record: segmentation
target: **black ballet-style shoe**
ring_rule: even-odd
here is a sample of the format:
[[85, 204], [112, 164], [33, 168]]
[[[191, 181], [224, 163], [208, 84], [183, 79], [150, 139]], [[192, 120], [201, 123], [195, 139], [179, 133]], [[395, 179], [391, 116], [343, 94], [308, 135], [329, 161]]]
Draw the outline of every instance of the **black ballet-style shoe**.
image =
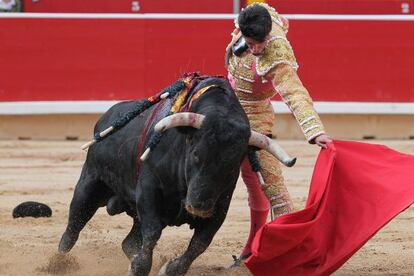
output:
[[244, 255], [240, 255], [238, 258], [236, 255], [232, 255], [233, 260], [233, 264], [230, 266], [231, 268], [235, 267], [239, 267], [243, 266], [243, 262], [249, 257], [253, 254], [250, 253], [248, 253]]

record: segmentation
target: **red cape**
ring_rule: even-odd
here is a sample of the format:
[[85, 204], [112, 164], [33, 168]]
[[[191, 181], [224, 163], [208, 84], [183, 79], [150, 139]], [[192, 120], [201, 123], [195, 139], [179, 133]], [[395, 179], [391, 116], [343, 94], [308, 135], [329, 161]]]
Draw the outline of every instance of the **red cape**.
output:
[[414, 203], [414, 156], [397, 152], [384, 146], [357, 142], [343, 141], [335, 141], [327, 149], [321, 150], [315, 166], [306, 207], [300, 211], [282, 216], [262, 227], [256, 235], [252, 247], [252, 256], [244, 262], [251, 272], [256, 275], [329, 275], [340, 267], [380, 229], [395, 216]]

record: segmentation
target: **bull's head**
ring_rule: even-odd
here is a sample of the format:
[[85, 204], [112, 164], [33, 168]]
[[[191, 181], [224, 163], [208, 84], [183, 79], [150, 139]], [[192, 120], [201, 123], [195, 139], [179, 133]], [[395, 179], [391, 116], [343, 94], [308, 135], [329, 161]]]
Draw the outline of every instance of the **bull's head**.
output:
[[197, 130], [187, 133], [186, 140], [185, 176], [188, 187], [186, 199], [186, 208], [188, 212], [196, 216], [203, 217], [210, 217], [213, 213], [215, 204], [220, 195], [225, 191], [231, 188], [230, 184], [234, 184], [238, 177], [240, 165], [247, 151], [247, 144], [267, 150], [274, 155], [284, 164], [290, 166], [294, 164], [295, 159], [289, 157], [277, 143], [265, 136], [256, 132], [251, 132], [248, 125], [222, 116], [205, 116], [200, 114], [187, 112], [175, 114], [165, 118], [155, 125], [155, 132], [161, 132], [174, 127], [191, 127]]

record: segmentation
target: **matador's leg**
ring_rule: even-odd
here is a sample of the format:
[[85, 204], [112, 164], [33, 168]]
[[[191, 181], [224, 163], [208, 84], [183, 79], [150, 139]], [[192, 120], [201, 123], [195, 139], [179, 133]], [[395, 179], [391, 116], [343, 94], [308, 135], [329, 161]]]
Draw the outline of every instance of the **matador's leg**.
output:
[[284, 183], [284, 179], [282, 173], [280, 162], [276, 158], [266, 151], [261, 150], [257, 152], [258, 157], [261, 167], [261, 171], [265, 184], [262, 188], [263, 191], [270, 203], [272, 218], [274, 219], [284, 214], [289, 213], [293, 211], [293, 204], [288, 191]]
[[249, 256], [251, 252], [251, 245], [254, 238], [255, 234], [266, 222], [270, 207], [269, 202], [267, 198], [264, 194], [261, 187], [260, 183], [256, 174], [252, 169], [247, 157], [242, 163], [241, 170], [241, 175], [248, 191], [248, 196], [250, 211], [250, 231], [248, 239], [240, 257], [242, 259]]

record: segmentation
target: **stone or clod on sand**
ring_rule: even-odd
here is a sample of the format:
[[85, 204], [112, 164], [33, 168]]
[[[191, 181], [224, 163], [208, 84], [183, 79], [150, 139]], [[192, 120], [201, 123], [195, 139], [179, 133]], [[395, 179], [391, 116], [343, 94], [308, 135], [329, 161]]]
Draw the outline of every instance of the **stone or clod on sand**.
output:
[[36, 202], [32, 201], [28, 201], [20, 204], [13, 209], [13, 218], [26, 217], [36, 217], [34, 218], [43, 217], [51, 217], [52, 215], [52, 211], [50, 207], [43, 203]]

